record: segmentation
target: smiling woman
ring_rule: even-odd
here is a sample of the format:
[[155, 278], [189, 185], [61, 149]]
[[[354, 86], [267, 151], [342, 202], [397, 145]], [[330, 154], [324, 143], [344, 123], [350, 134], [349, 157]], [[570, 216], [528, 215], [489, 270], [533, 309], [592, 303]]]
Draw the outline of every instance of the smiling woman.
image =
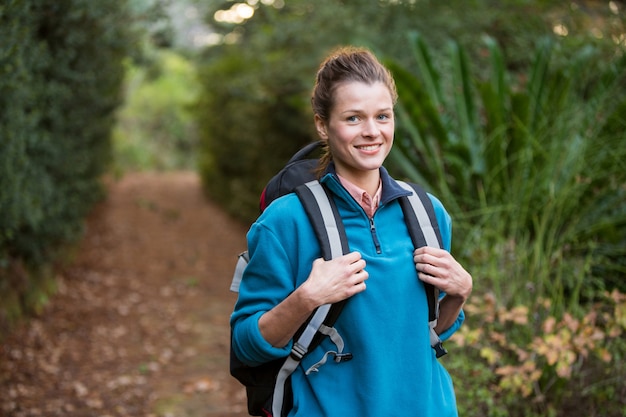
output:
[[[247, 235], [249, 259], [240, 283], [238, 300], [231, 318], [233, 354], [249, 367], [261, 366], [302, 352], [293, 337], [318, 307], [346, 301], [346, 305], [333, 327], [324, 329], [328, 337], [309, 351], [289, 376], [293, 395], [284, 397], [279, 386], [266, 406], [267, 414], [275, 417], [321, 415], [357, 415], [365, 417], [387, 415], [411, 415], [453, 417], [458, 416], [452, 383], [433, 348], [438, 342], [449, 338], [461, 325], [465, 317], [461, 309], [472, 288], [472, 278], [450, 254], [450, 217], [436, 197], [424, 196], [433, 205], [444, 248], [423, 247], [416, 250], [406, 226], [401, 205], [401, 199], [415, 194], [392, 179], [382, 165], [393, 144], [396, 89], [390, 73], [369, 50], [358, 48], [341, 48], [323, 61], [318, 72], [311, 100], [317, 133], [325, 145], [325, 154], [319, 165], [319, 185], [335, 204], [344, 225], [351, 253], [324, 261], [305, 209], [296, 194], [289, 194], [272, 202], [253, 225]], [[446, 293], [439, 305], [439, 322], [432, 326], [428, 324], [428, 303], [425, 294], [426, 283]], [[350, 360], [326, 361], [326, 357], [344, 351], [350, 352]]]
[[315, 115], [315, 122], [318, 134], [331, 150], [337, 174], [363, 189], [371, 195], [375, 194], [380, 182], [378, 170], [389, 153], [393, 144], [394, 128], [393, 105], [392, 95], [386, 85], [381, 82], [377, 82], [370, 85], [360, 82], [347, 82], [336, 87], [335, 92], [336, 99], [328, 120], [322, 119], [319, 115]]

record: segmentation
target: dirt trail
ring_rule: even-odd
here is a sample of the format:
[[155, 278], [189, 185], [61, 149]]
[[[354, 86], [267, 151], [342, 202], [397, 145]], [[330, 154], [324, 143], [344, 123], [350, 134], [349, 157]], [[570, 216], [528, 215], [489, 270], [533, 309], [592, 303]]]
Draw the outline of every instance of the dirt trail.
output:
[[237, 253], [245, 247], [245, 226], [232, 220], [202, 195], [200, 181], [194, 173], [130, 174], [111, 184], [108, 199], [96, 208], [88, 220], [86, 234], [71, 266], [58, 275], [59, 291], [40, 315], [15, 331], [0, 348], [0, 416], [23, 417], [30, 416], [235, 417], [246, 416], [244, 390], [228, 374], [228, 319], [235, 297], [227, 290]]

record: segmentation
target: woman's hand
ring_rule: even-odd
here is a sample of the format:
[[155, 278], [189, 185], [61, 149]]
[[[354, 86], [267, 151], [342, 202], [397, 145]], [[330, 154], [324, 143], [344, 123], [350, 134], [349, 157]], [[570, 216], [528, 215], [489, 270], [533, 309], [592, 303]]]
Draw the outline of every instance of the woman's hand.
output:
[[441, 301], [439, 307], [439, 315], [435, 331], [439, 334], [452, 326], [456, 320], [464, 304], [471, 293], [473, 286], [473, 281], [471, 276], [454, 258], [449, 252], [441, 249], [429, 247], [422, 247], [414, 251], [414, 260], [418, 273], [419, 279], [426, 283], [430, 283], [441, 291], [445, 292], [445, 296]]
[[327, 261], [320, 258], [314, 261], [310, 275], [306, 281], [299, 290], [302, 291], [302, 295], [313, 304], [313, 308], [326, 304], [334, 303], [350, 297], [365, 290], [366, 286], [365, 282], [368, 278], [368, 274], [365, 270], [366, 263], [362, 258], [360, 252], [353, 252], [346, 255]]
[[281, 347], [286, 345], [298, 329], [316, 308], [325, 304], [331, 304], [350, 297], [365, 290], [365, 281], [368, 277], [368, 273], [364, 270], [365, 262], [357, 251], [328, 261], [319, 258], [313, 262], [312, 269], [308, 279], [284, 300], [276, 306], [262, 315], [259, 320], [259, 329], [265, 340], [274, 346]]
[[423, 281], [431, 284], [443, 292], [448, 296], [461, 298], [464, 303], [472, 292], [473, 284], [472, 277], [455, 259], [449, 252], [441, 249], [429, 247], [422, 247], [414, 251], [414, 260], [419, 278]]

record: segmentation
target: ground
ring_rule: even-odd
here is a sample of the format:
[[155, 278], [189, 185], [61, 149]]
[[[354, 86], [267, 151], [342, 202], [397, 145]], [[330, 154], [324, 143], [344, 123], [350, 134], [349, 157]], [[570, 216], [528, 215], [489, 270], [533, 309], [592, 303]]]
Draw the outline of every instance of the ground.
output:
[[42, 312], [16, 329], [0, 348], [0, 416], [23, 417], [45, 416], [148, 417], [245, 417], [245, 391], [229, 374], [229, 316], [236, 296], [228, 291], [236, 256], [245, 248], [245, 225], [235, 221], [203, 196], [199, 179], [193, 172], [127, 174], [121, 180], [110, 181], [108, 198], [96, 207], [87, 222], [85, 235], [70, 265], [59, 271], [57, 292]]

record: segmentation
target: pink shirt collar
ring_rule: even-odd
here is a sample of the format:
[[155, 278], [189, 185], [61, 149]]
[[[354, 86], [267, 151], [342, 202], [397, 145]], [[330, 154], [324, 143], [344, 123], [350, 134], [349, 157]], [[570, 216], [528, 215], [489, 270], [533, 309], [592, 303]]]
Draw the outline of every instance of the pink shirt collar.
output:
[[379, 205], [382, 191], [382, 185], [380, 181], [378, 187], [374, 196], [370, 196], [366, 191], [341, 176], [337, 174], [337, 176], [343, 186], [365, 211], [369, 217], [373, 217], [373, 216]]

